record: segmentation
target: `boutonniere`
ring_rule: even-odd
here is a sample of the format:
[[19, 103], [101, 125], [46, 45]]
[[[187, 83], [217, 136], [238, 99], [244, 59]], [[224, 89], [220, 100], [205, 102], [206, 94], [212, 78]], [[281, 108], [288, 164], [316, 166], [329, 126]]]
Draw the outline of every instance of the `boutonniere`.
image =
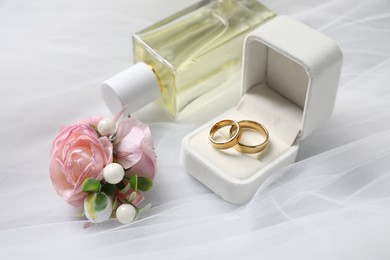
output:
[[154, 151], [152, 136], [148, 125], [130, 117], [119, 120], [124, 110], [123, 110], [113, 119], [97, 117], [82, 120], [72, 125], [63, 127], [54, 140], [51, 148], [50, 177], [53, 185], [59, 196], [76, 208], [83, 208], [86, 218], [95, 224], [111, 218], [117, 218], [120, 223], [125, 224], [131, 223], [142, 211], [150, 207], [150, 204], [142, 208], [138, 205], [144, 200], [144, 193], [151, 189], [153, 185], [153, 180], [156, 174], [156, 155]]

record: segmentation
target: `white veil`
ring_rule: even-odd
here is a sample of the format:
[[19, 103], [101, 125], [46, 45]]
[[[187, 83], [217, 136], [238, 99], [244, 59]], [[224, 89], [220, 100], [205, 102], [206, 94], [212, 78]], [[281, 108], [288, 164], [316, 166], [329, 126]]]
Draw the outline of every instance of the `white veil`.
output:
[[278, 171], [261, 186], [252, 200], [243, 205], [233, 205], [224, 201], [183, 171], [179, 163], [181, 140], [187, 133], [207, 119], [202, 117], [192, 121], [174, 122], [167, 119], [153, 103], [134, 115], [150, 124], [155, 141], [159, 170], [153, 190], [147, 194], [147, 200], [155, 206], [138, 221], [123, 227], [114, 220], [84, 229], [85, 220], [70, 206], [58, 198], [50, 182], [48, 171], [50, 145], [60, 126], [74, 122], [80, 118], [109, 113], [101, 101], [98, 89], [99, 82], [130, 65], [132, 59], [130, 34], [196, 1], [164, 0], [103, 1], [99, 0], [74, 1], [56, 0], [21, 1], [2, 0], [0, 4], [0, 137], [0, 206], [0, 258], [7, 259], [170, 259], [390, 259], [390, 2], [386, 0], [356, 1], [349, 0], [313, 1], [306, 0], [288, 1], [262, 1], [268, 6], [279, 13], [291, 16], [335, 39], [344, 51], [344, 63], [334, 115], [324, 126], [302, 141], [297, 163]]

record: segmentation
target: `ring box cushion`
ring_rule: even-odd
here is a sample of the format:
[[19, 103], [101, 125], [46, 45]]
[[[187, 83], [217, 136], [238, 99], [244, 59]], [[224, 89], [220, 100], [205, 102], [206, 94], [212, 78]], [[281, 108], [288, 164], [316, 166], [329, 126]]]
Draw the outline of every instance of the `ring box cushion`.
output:
[[[184, 138], [182, 144], [181, 162], [186, 171], [203, 183], [212, 190], [228, 201], [236, 203], [241, 203], [251, 198], [259, 186], [267, 177], [278, 169], [295, 161], [296, 156], [299, 146], [299, 141], [312, 132], [328, 119], [332, 112], [336, 96], [342, 61], [341, 51], [335, 42], [322, 34], [286, 16], [278, 16], [248, 35], [245, 40], [243, 62], [242, 96], [238, 105], [195, 130]], [[209, 132], [212, 125], [221, 119], [248, 120], [254, 120], [264, 125], [268, 130], [270, 135], [268, 147], [265, 151], [257, 154], [243, 154], [234, 149], [220, 150], [213, 147], [208, 139]], [[255, 134], [244, 131], [242, 143], [257, 144], [261, 142]], [[225, 127], [219, 131], [227, 137], [229, 128]]]

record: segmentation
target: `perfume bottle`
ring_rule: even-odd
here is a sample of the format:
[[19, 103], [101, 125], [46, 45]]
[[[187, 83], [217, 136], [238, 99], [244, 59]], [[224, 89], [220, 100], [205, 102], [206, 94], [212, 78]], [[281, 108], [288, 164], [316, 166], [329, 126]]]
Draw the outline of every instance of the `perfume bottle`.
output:
[[[168, 111], [173, 117], [177, 118], [197, 108], [219, 93], [230, 91], [238, 86], [228, 86], [221, 84], [233, 75], [240, 75], [243, 41], [245, 35], [276, 15], [275, 13], [255, 0], [203, 0], [133, 35], [134, 60], [139, 68], [135, 70], [130, 69], [124, 72], [119, 78], [103, 83], [102, 90], [104, 99], [111, 110], [118, 110], [119, 103], [125, 105], [139, 106], [144, 102], [145, 104], [158, 97], [158, 103]], [[115, 105], [114, 98], [120, 99]]]

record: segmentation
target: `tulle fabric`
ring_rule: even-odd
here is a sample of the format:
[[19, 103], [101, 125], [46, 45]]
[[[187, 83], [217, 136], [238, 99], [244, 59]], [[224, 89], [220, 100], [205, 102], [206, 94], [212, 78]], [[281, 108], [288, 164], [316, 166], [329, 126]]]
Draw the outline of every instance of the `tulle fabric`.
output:
[[344, 54], [344, 63], [334, 115], [325, 125], [301, 142], [298, 162], [275, 173], [260, 187], [252, 200], [243, 205], [235, 205], [225, 202], [183, 171], [179, 162], [181, 140], [189, 131], [219, 113], [223, 106], [178, 122], [171, 120], [153, 103], [133, 115], [149, 124], [154, 138], [158, 169], [154, 187], [147, 195], [145, 201], [155, 206], [132, 225], [122, 226], [115, 220], [84, 229], [85, 220], [70, 206], [58, 197], [50, 182], [49, 173], [50, 146], [60, 127], [90, 116], [110, 114], [102, 102], [98, 88], [99, 82], [130, 65], [132, 59], [130, 34], [196, 1], [169, 0], [105, 1], [98, 0], [76, 1], [63, 0], [13, 1], [4, 0], [0, 4], [0, 123], [0, 152], [0, 259], [108, 259], [222, 259], [388, 259], [390, 255], [390, 87], [390, 2], [386, 0], [359, 1], [345, 0], [321, 1], [317, 0], [277, 1], [262, 1], [279, 13], [287, 14], [332, 37], [340, 44]]

